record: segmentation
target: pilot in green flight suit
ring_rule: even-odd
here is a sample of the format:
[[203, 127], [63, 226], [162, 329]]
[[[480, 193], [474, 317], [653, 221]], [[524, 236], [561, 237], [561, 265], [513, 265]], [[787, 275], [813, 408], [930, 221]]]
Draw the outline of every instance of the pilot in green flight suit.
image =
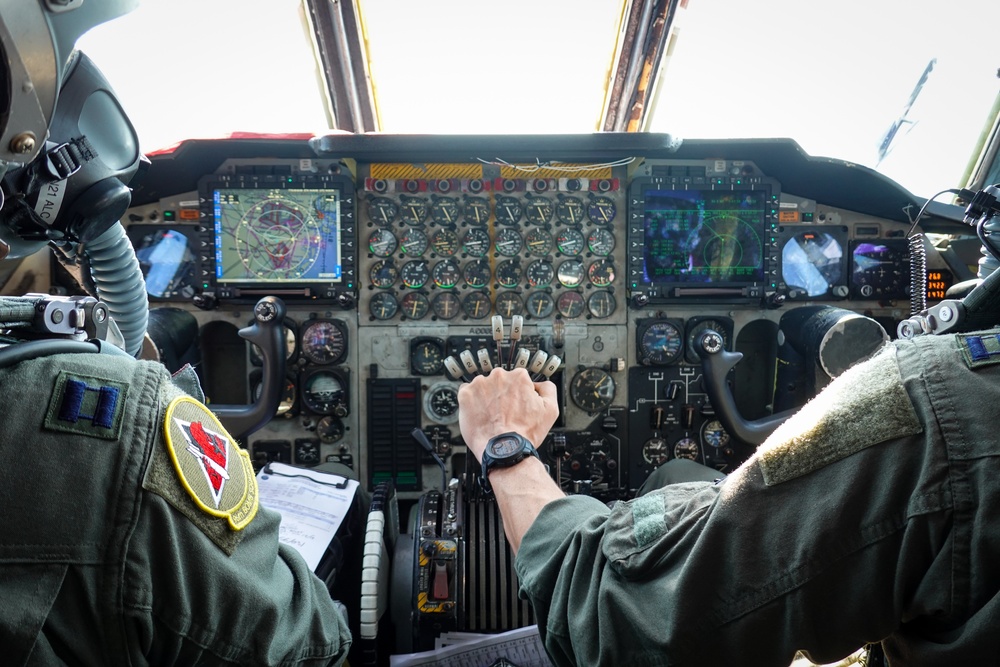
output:
[[72, 354], [37, 358], [0, 370], [4, 431], [0, 441], [0, 496], [4, 510], [4, 538], [0, 546], [0, 635], [5, 664], [162, 665], [226, 664], [239, 665], [325, 665], [341, 663], [352, 641], [345, 620], [322, 583], [292, 548], [277, 543], [278, 515], [258, 506], [256, 481], [248, 457], [201, 402], [181, 390], [160, 364], [104, 354]]
[[[80, 340], [64, 344], [92, 348], [94, 353], [52, 354], [51, 341], [11, 342], [13, 335], [0, 338], [0, 507], [3, 513], [0, 559], [0, 663], [6, 665], [334, 665], [342, 663], [352, 642], [342, 609], [293, 548], [278, 545], [278, 515], [259, 506], [256, 481], [248, 457], [205, 406], [190, 368], [172, 379], [162, 365], [98, 351]], [[136, 354], [145, 328], [146, 309], [141, 274], [118, 220], [130, 201], [126, 185], [140, 163], [134, 131], [98, 72], [85, 58], [71, 55], [76, 39], [90, 27], [130, 10], [134, 0], [88, 0], [84, 4], [43, 0], [0, 0], [0, 78], [7, 94], [0, 96], [0, 260], [23, 257], [54, 241], [88, 256], [88, 246], [105, 248], [106, 259], [90, 255], [98, 297], [102, 289], [119, 301], [107, 303], [120, 325], [126, 347]], [[0, 321], [7, 322], [17, 305], [0, 304]], [[73, 83], [75, 94], [57, 100], [56, 91]]]
[[[1000, 442], [993, 417], [1000, 385], [1000, 330], [970, 334], [927, 336], [888, 345], [877, 357], [848, 371], [779, 428], [742, 467], [722, 481], [674, 484], [612, 507], [586, 496], [563, 496], [536, 457], [522, 455], [514, 466], [491, 468], [489, 476], [515, 556], [522, 595], [531, 601], [549, 653], [558, 665], [786, 665], [800, 649], [817, 662], [836, 661], [868, 642], [882, 642], [890, 664], [930, 666], [996, 664], [1000, 651], [1000, 482]], [[459, 389], [462, 437], [480, 459], [492, 437], [515, 431], [538, 445], [558, 413], [555, 390], [549, 382], [533, 385], [525, 372], [496, 370]]]

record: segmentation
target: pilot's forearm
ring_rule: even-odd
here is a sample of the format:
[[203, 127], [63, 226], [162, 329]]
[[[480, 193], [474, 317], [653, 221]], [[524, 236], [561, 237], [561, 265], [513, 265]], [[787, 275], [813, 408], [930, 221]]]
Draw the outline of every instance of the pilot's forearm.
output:
[[554, 500], [564, 497], [563, 493], [548, 474], [543, 464], [537, 458], [531, 457], [513, 467], [491, 471], [489, 477], [503, 521], [506, 537], [514, 553], [518, 551], [523, 537], [545, 505]]

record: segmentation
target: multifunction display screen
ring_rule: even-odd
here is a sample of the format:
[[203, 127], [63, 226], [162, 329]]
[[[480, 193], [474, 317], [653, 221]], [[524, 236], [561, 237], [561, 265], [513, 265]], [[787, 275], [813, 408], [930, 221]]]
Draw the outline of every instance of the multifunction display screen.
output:
[[719, 284], [759, 283], [764, 280], [765, 220], [768, 192], [757, 190], [645, 190], [644, 194], [643, 245], [643, 282], [647, 284], [680, 283]]
[[336, 189], [286, 189], [282, 188], [238, 189], [213, 189], [213, 208], [216, 264], [215, 277], [218, 284], [340, 283], [343, 276], [343, 259], [341, 255], [341, 194]]

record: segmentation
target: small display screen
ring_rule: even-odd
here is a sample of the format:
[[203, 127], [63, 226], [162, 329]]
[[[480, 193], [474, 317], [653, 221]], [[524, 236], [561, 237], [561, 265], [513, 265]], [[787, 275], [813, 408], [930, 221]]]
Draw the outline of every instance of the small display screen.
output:
[[764, 279], [764, 241], [766, 192], [761, 190], [744, 191], [670, 190], [647, 190], [644, 194], [644, 282], [651, 284], [668, 283], [740, 284], [760, 282]]
[[263, 188], [259, 189], [217, 189], [213, 191], [216, 268], [216, 279], [219, 284], [278, 283], [340, 283], [343, 275], [343, 259], [341, 255], [341, 199], [339, 191], [327, 189], [299, 189]]
[[194, 230], [190, 228], [150, 225], [134, 225], [128, 228], [128, 234], [144, 277], [147, 292], [150, 298], [165, 300], [181, 300], [190, 299], [195, 293], [196, 257], [193, 250], [198, 244], [188, 236]]

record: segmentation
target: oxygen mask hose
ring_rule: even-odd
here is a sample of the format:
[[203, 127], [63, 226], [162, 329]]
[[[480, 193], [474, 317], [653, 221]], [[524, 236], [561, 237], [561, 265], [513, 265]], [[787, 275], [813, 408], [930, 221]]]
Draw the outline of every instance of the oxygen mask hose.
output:
[[140, 353], [148, 322], [149, 312], [148, 301], [144, 278], [133, 248], [121, 223], [116, 223], [92, 241], [72, 246], [54, 246], [56, 258], [70, 269], [76, 264], [80, 269], [80, 279], [86, 291], [106, 304], [124, 339], [126, 352], [135, 358]]

